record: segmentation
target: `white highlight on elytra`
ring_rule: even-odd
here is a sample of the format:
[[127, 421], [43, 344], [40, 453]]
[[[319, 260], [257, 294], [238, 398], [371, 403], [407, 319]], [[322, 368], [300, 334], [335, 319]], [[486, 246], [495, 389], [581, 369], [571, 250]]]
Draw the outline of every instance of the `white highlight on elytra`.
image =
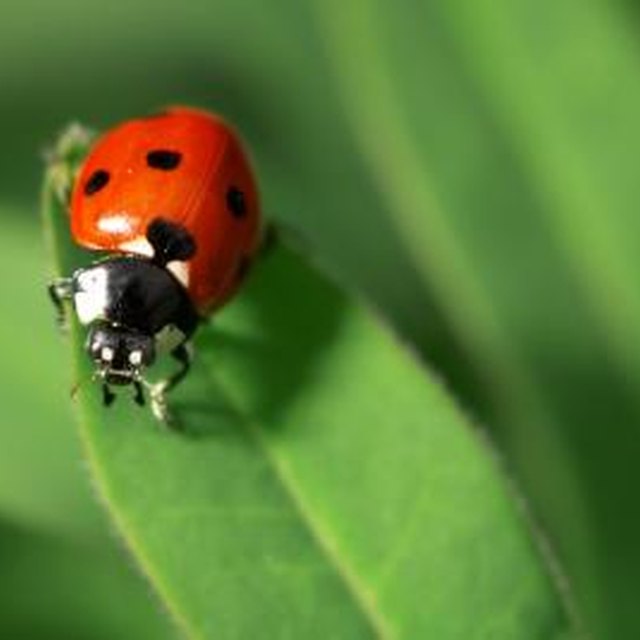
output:
[[83, 325], [87, 325], [99, 318], [103, 317], [108, 304], [108, 289], [107, 285], [108, 277], [108, 271], [103, 267], [95, 267], [84, 271], [79, 274], [76, 281], [77, 290], [74, 296], [74, 304], [79, 320]]
[[119, 249], [125, 252], [149, 257], [153, 257], [154, 253], [153, 248], [146, 238], [142, 237], [141, 237], [125, 242], [119, 244]]
[[129, 234], [131, 231], [130, 215], [122, 213], [108, 215], [101, 217], [98, 221], [98, 229], [105, 233], [119, 235]]

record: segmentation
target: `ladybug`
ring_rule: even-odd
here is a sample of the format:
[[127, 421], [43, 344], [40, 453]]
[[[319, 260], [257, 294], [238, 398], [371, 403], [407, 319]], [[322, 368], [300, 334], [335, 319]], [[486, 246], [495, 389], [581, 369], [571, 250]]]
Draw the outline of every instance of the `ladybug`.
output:
[[[168, 419], [165, 394], [185, 377], [192, 361], [189, 341], [200, 323], [231, 298], [240, 285], [260, 244], [261, 218], [256, 182], [248, 158], [236, 133], [217, 115], [193, 108], [175, 107], [154, 115], [126, 121], [98, 137], [79, 170], [72, 189], [70, 201], [70, 222], [72, 238], [81, 246], [102, 253], [96, 262], [50, 284], [49, 293], [63, 321], [63, 300], [71, 300], [80, 323], [88, 327], [86, 349], [95, 366], [95, 377], [101, 381], [104, 405], [110, 406], [116, 398], [112, 386], [133, 385], [136, 404], [145, 405], [145, 389], [149, 391], [153, 413], [162, 420]], [[144, 377], [145, 370], [163, 353], [171, 354], [180, 367], [164, 381], [152, 385]]]

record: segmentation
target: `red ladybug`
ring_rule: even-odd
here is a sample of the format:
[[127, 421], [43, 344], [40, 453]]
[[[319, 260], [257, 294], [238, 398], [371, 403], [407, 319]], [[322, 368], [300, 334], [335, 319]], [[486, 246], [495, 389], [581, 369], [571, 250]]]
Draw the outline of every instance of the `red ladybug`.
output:
[[[151, 391], [152, 408], [159, 417], [166, 418], [164, 394], [184, 377], [190, 366], [190, 350], [186, 347], [200, 320], [225, 303], [238, 288], [259, 245], [261, 220], [256, 184], [248, 159], [236, 134], [221, 118], [205, 111], [178, 106], [154, 115], [128, 121], [105, 133], [93, 146], [78, 174], [71, 197], [71, 231], [76, 242], [84, 247], [105, 252], [103, 259], [49, 285], [51, 296], [60, 311], [63, 299], [71, 299], [81, 323], [90, 327], [86, 346], [102, 382], [104, 405], [110, 405], [115, 398], [111, 385], [135, 385], [135, 401], [144, 405], [143, 385]], [[168, 380], [151, 386], [142, 374], [161, 352], [170, 352], [182, 365]]]

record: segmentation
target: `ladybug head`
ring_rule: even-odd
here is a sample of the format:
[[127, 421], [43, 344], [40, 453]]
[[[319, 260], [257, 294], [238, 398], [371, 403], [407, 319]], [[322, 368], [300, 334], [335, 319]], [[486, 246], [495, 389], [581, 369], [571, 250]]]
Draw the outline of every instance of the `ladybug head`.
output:
[[140, 332], [111, 324], [103, 322], [93, 326], [89, 333], [86, 347], [97, 368], [97, 375], [108, 384], [125, 385], [141, 380], [142, 370], [154, 362], [155, 356], [155, 351], [153, 338]]

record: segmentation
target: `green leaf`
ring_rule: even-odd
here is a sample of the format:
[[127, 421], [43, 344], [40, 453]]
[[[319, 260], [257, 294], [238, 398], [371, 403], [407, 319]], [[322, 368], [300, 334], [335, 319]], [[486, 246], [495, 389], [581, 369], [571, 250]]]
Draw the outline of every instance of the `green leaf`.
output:
[[[379, 0], [356, 0], [348, 4], [318, 0], [314, 5], [325, 47], [356, 140], [420, 275], [468, 357], [479, 384], [486, 387], [490, 408], [478, 408], [476, 388], [455, 390], [481, 415], [489, 415], [492, 427], [575, 590], [577, 603], [595, 637], [640, 637], [640, 623], [633, 594], [638, 591], [638, 540], [640, 520], [627, 506], [634, 502], [639, 454], [638, 349], [639, 306], [636, 160], [640, 135], [637, 114], [640, 63], [627, 21], [607, 3], [584, 4], [577, 0], [460, 2], [445, 0], [422, 4], [409, 11]], [[416, 340], [431, 355], [434, 343], [425, 317], [423, 335]], [[467, 366], [458, 358], [446, 373], [454, 383]]]
[[5, 638], [62, 640], [70, 638], [97, 640], [153, 638], [159, 640], [172, 637], [157, 602], [153, 600], [149, 591], [141, 588], [141, 579], [117, 556], [113, 545], [94, 545], [30, 531], [0, 521], [0, 560], [2, 567], [0, 578], [0, 628]]
[[0, 431], [0, 512], [4, 518], [25, 526], [67, 534], [103, 534], [104, 519], [91, 499], [68, 400], [70, 377], [66, 368], [61, 363], [65, 350], [51, 315], [43, 312], [43, 301], [46, 305], [45, 280], [43, 276], [44, 254], [40, 239], [41, 232], [34, 213], [29, 221], [29, 210], [0, 205], [0, 215], [4, 215], [0, 240], [0, 271], [8, 276], [0, 279], [0, 298], [8, 302], [3, 306], [0, 348], [5, 365], [0, 371], [0, 403], [2, 407], [3, 427]]
[[[437, 380], [363, 305], [340, 292], [294, 251], [280, 245], [261, 259], [241, 296], [198, 333], [198, 358], [192, 375], [170, 400], [182, 431], [165, 431], [123, 393], [112, 410], [103, 409], [97, 389], [86, 383], [76, 398], [81, 434], [95, 485], [127, 546], [183, 630], [191, 637], [210, 637], [559, 638], [571, 633], [567, 615], [528, 523], [488, 445], [471, 426]], [[64, 161], [51, 167], [45, 189], [45, 222], [55, 242], [58, 271], [69, 274], [80, 258], [68, 237], [66, 212], [57, 195], [69, 169]], [[90, 376], [90, 365], [83, 351], [83, 332], [74, 324], [71, 334], [77, 380]]]
[[[465, 56], [510, 136], [519, 158], [545, 206], [540, 211], [574, 271], [601, 326], [600, 339], [606, 342], [624, 366], [637, 376], [640, 372], [638, 329], [640, 325], [640, 301], [635, 276], [638, 269], [639, 231], [637, 206], [640, 190], [635, 164], [640, 138], [637, 115], [640, 104], [640, 82], [636, 79], [640, 65], [635, 35], [624, 15], [604, 2], [585, 8], [581, 0], [545, 1], [538, 4], [534, 12], [526, 0], [478, 2], [474, 8], [463, 2], [441, 3], [445, 17], [458, 32], [461, 54]], [[624, 97], [620, 100], [615, 92], [624, 85]]]

